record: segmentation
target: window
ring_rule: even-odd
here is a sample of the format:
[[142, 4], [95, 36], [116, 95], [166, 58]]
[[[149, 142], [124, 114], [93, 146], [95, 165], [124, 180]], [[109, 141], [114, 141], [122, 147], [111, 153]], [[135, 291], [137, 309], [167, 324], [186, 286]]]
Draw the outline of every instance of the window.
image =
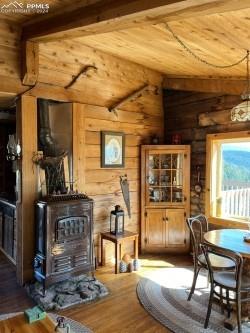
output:
[[207, 168], [206, 181], [206, 214], [212, 222], [221, 223], [230, 222], [249, 222], [250, 227], [250, 132], [236, 132], [230, 133], [213, 134], [207, 135], [207, 160], [206, 164]]

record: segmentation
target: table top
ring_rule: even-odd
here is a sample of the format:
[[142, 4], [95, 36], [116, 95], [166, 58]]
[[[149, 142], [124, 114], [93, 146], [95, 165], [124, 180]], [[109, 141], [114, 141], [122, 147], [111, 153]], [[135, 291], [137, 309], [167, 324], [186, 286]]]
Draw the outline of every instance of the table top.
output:
[[0, 321], [0, 332], [9, 333], [49, 333], [54, 332], [55, 328], [55, 325], [49, 317], [48, 314], [45, 319], [40, 320], [30, 324], [25, 320], [24, 314], [19, 314], [19, 315], [3, 320]]
[[207, 243], [212, 244], [221, 248], [226, 249], [233, 250], [231, 251], [239, 252], [243, 257], [250, 258], [250, 243], [244, 241], [243, 237], [249, 233], [250, 232], [246, 230], [234, 229], [220, 229], [218, 230], [208, 231], [208, 232], [204, 234], [204, 239]]
[[109, 239], [112, 240], [120, 240], [128, 238], [132, 237], [131, 238], [137, 237], [139, 234], [134, 232], [126, 231], [125, 229], [124, 233], [116, 235], [112, 234], [109, 232], [102, 232], [100, 233], [102, 237], [109, 240]]

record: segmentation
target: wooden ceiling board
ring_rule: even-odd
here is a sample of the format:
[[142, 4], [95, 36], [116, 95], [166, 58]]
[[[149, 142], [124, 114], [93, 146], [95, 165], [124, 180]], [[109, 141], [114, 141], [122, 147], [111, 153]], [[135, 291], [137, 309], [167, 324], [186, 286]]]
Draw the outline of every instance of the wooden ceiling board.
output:
[[[2, 19], [6, 19], [15, 23], [24, 25], [28, 22], [32, 20], [32, 22], [37, 22], [39, 21], [57, 14], [61, 12], [66, 12], [72, 9], [72, 4], [76, 8], [79, 6], [90, 5], [88, 4], [95, 3], [101, 0], [38, 0], [40, 1], [34, 0], [29, 0], [28, 3], [41, 4], [48, 4], [49, 8], [48, 13], [44, 13], [44, 14], [33, 12], [25, 14], [21, 13], [0, 13], [0, 22]], [[2, 0], [0, 6], [4, 4], [9, 4], [12, 0]]]
[[187, 18], [196, 17], [218, 13], [222, 13], [235, 10], [245, 9], [250, 7], [250, 0], [156, 0], [152, 1], [144, 0], [90, 0], [91, 4], [84, 2], [82, 6], [75, 6], [74, 0], [72, 3], [72, 9], [66, 12], [67, 7], [63, 12], [56, 12], [53, 17], [46, 16], [42, 22], [35, 22], [31, 19], [24, 28], [23, 33], [24, 39], [33, 39], [37, 41], [51, 41], [61, 39], [73, 38], [127, 29], [143, 25], [160, 23], [164, 19], [171, 21], [176, 21]]
[[[107, 80], [114, 79], [119, 80], [122, 82], [130, 82], [136, 85], [141, 85], [149, 80], [151, 84], [159, 85], [158, 76], [152, 71], [133, 63], [121, 62], [117, 58], [107, 55], [105, 55], [99, 51], [82, 44], [80, 44], [76, 41], [72, 40], [70, 41], [62, 41], [40, 44], [40, 48], [39, 50], [40, 54], [39, 58], [40, 66], [49, 70], [53, 70], [72, 76], [73, 75], [77, 75], [84, 66], [91, 65], [97, 66], [97, 73], [90, 74], [92, 75], [90, 76], [103, 78]], [[112, 68], [112, 73], [110, 73], [109, 68]]]
[[[74, 40], [111, 54], [129, 60], [171, 76], [229, 77], [245, 77], [246, 73], [246, 62], [234, 67], [224, 69], [211, 67], [197, 60], [191, 55], [175, 40], [170, 32], [166, 28], [164, 23], [154, 25], [150, 25], [118, 31], [102, 34], [83, 37]], [[200, 57], [214, 64], [223, 65], [228, 65], [237, 61], [244, 56], [249, 45], [250, 33], [250, 9], [245, 9], [237, 11], [191, 18], [169, 23], [169, 25], [177, 36], [195, 52]]]
[[0, 20], [0, 47], [5, 46], [3, 47], [8, 47], [14, 49], [19, 49], [20, 45], [20, 43], [21, 29], [17, 26], [5, 20]]

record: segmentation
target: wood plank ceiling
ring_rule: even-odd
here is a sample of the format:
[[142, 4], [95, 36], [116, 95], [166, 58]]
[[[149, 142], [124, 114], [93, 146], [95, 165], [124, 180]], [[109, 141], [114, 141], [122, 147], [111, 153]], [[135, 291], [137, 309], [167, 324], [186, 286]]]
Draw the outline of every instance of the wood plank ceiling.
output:
[[[215, 77], [235, 79], [245, 77], [246, 73], [246, 62], [231, 68], [221, 69], [208, 66], [192, 57], [173, 37], [171, 33], [167, 30], [164, 23], [150, 25], [102, 34], [94, 35], [78, 38], [78, 41], [92, 47], [135, 62], [150, 68], [164, 73], [169, 77], [190, 77], [211, 78]], [[209, 15], [186, 19], [179, 21], [170, 22], [169, 25], [176, 35], [199, 56], [212, 63], [222, 65], [227, 65], [235, 62], [244, 56], [249, 47], [250, 33], [250, 9], [236, 11]]]
[[[136, 22], [129, 21], [130, 28], [123, 29], [121, 24], [114, 28], [116, 19], [107, 21], [106, 27], [112, 26], [112, 31], [106, 32], [94, 28], [77, 30], [89, 35], [74, 38], [74, 43], [81, 43], [116, 56], [129, 60], [165, 74], [169, 78], [209, 78], [244, 79], [246, 74], [246, 62], [235, 67], [224, 69], [210, 67], [196, 60], [177, 42], [166, 28], [164, 22], [166, 20], [175, 33], [198, 55], [208, 61], [216, 64], [225, 65], [235, 62], [244, 56], [249, 47], [250, 33], [250, 0], [238, 1], [233, 0], [225, 1], [217, 1], [215, 5], [213, 0], [205, 0], [208, 5], [198, 0], [190, 0], [188, 1], [165, 1], [173, 5], [175, 10], [165, 19], [161, 16], [158, 7], [156, 16], [150, 17], [144, 15], [144, 21]], [[88, 6], [106, 2], [99, 0], [40, 0], [39, 3], [48, 3], [50, 7], [48, 15], [34, 14], [30, 17], [20, 14], [13, 15], [0, 13], [0, 19], [8, 19], [27, 28], [31, 22], [31, 27], [46, 25], [46, 19], [50, 18], [61, 13], [68, 12], [72, 5], [74, 10], [78, 7]], [[181, 6], [185, 7], [187, 3], [198, 4], [194, 10], [180, 10]], [[64, 36], [70, 37], [70, 29]], [[128, 6], [132, 6], [133, 1], [128, 1]], [[220, 13], [215, 13], [217, 6]], [[77, 35], [72, 31], [72, 36]]]

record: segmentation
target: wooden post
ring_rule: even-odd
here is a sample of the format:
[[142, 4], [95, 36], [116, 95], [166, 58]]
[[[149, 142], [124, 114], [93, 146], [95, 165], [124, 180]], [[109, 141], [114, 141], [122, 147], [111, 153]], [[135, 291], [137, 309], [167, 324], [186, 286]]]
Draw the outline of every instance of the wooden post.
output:
[[34, 166], [32, 161], [33, 153], [37, 151], [37, 105], [35, 97], [27, 96], [22, 96], [17, 105], [17, 137], [20, 141], [22, 150], [17, 173], [17, 189], [18, 193], [17, 206], [17, 281], [21, 284], [31, 279], [33, 275], [33, 271], [32, 264], [34, 256], [35, 222], [34, 224], [34, 202], [37, 198], [37, 178], [36, 169]]

